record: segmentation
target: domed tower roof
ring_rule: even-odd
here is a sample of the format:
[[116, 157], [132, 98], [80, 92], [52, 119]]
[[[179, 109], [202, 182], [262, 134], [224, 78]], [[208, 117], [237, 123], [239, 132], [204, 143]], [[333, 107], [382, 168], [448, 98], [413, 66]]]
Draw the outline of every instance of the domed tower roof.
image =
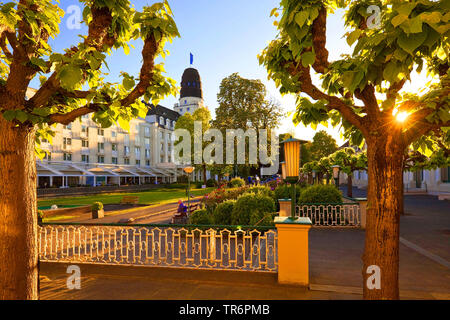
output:
[[193, 68], [186, 68], [182, 76], [180, 98], [189, 97], [197, 97], [203, 99], [202, 95], [202, 91], [201, 82], [200, 76], [197, 70]]

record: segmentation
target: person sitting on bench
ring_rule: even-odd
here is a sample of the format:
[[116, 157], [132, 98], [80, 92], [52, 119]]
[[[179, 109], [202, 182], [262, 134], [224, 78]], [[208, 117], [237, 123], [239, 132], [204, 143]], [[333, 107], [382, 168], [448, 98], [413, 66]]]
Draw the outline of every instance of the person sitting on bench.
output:
[[182, 200], [179, 200], [178, 202], [178, 206], [177, 213], [181, 215], [182, 214], [186, 214], [187, 212], [187, 208], [184, 204]]

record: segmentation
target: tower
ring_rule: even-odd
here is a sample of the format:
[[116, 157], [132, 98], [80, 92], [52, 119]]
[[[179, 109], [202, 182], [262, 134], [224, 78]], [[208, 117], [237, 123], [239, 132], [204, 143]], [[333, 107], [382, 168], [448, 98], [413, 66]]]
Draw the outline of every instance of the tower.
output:
[[174, 109], [176, 111], [181, 115], [185, 114], [187, 112], [192, 114], [197, 108], [205, 106], [204, 105], [202, 93], [202, 89], [200, 76], [198, 70], [194, 68], [188, 68], [184, 70], [181, 81], [181, 87], [179, 103], [175, 104]]

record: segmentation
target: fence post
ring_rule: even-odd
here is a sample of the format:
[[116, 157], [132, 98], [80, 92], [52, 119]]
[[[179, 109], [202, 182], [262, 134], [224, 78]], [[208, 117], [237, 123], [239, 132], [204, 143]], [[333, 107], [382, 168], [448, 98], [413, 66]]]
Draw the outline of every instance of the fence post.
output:
[[357, 200], [360, 206], [361, 222], [361, 229], [365, 229], [366, 227], [366, 220], [367, 202], [367, 198], [355, 198], [356, 202]]
[[309, 272], [308, 233], [311, 226], [311, 219], [303, 217], [296, 218], [277, 216], [279, 217], [275, 217], [275, 225], [277, 229], [278, 239], [278, 282], [281, 284], [290, 284], [308, 286], [309, 284]]
[[282, 217], [287, 217], [291, 216], [291, 199], [278, 199], [280, 207], [279, 216]]

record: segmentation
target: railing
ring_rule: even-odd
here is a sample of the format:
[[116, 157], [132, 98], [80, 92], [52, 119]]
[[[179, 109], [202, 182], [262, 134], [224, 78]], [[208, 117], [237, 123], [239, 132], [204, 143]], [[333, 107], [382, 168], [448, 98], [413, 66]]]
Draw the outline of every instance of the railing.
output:
[[250, 229], [237, 229], [213, 226], [202, 227], [198, 226], [156, 225], [81, 225], [66, 223], [55, 224], [51, 223], [46, 223], [39, 226], [39, 257], [41, 261], [50, 261], [82, 263], [157, 266], [191, 268], [221, 269], [276, 272], [278, 264], [277, 257], [277, 233], [275, 229], [266, 228]]
[[296, 216], [305, 217], [309, 217], [314, 227], [315, 226], [330, 226], [353, 227], [361, 227], [361, 216], [359, 203], [355, 202], [350, 202], [348, 203], [321, 203], [301, 204], [296, 207]]

